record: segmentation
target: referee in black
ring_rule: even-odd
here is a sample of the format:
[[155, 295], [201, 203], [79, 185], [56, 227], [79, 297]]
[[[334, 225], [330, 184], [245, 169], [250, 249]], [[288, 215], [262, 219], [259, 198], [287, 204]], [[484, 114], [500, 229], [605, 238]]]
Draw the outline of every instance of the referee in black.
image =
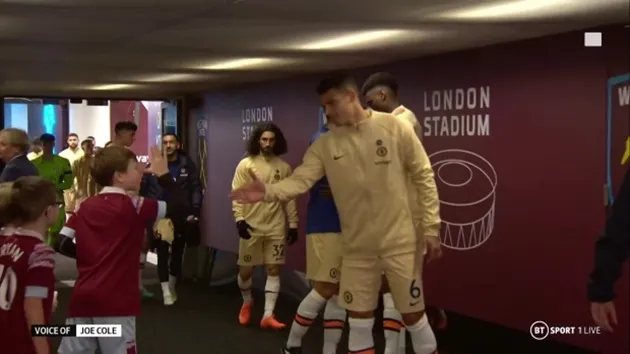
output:
[[615, 297], [614, 284], [621, 277], [623, 265], [630, 255], [630, 170], [627, 170], [617, 196], [613, 204], [611, 213], [606, 223], [604, 233], [597, 241], [595, 247], [595, 264], [588, 286], [588, 296], [590, 303], [592, 317], [596, 324], [605, 330], [612, 332], [614, 327], [617, 323], [617, 317], [614, 302]]

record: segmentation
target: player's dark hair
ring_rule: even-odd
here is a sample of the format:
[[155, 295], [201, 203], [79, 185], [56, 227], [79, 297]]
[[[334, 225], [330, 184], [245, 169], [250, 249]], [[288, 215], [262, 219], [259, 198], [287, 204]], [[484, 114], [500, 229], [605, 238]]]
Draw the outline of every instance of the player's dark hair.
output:
[[49, 180], [36, 176], [25, 176], [19, 178], [13, 182], [3, 183], [0, 187], [0, 224], [5, 225], [10, 224], [17, 227], [26, 223], [32, 222], [38, 219], [48, 207], [58, 204], [56, 186]]
[[52, 142], [54, 143], [56, 139], [54, 135], [47, 133], [43, 133], [39, 138], [40, 141], [44, 143], [47, 142]]
[[81, 143], [81, 145], [82, 147], [87, 144], [93, 144], [93, 141], [90, 139], [84, 139]]
[[104, 187], [113, 185], [114, 174], [117, 172], [122, 174], [126, 172], [130, 161], [136, 161], [136, 155], [130, 150], [126, 148], [115, 146], [109, 146], [98, 150], [95, 155], [90, 167], [90, 173], [95, 182], [99, 185]]
[[114, 128], [115, 133], [118, 134], [123, 131], [127, 131], [136, 132], [138, 128], [138, 126], [132, 121], [123, 121], [116, 123], [116, 124]]
[[68, 136], [68, 138], [73, 137], [79, 138], [77, 137], [79, 136], [75, 133], [69, 133]]
[[176, 142], [179, 142], [179, 140], [178, 136], [174, 133], [167, 133], [163, 134], [162, 138], [164, 138], [168, 136], [171, 136], [175, 138]]
[[94, 140], [96, 139], [92, 136], [88, 136], [87, 138], [86, 136], [86, 139], [90, 140]]
[[352, 76], [342, 73], [338, 73], [325, 78], [316, 86], [316, 94], [321, 95], [333, 89], [352, 89], [358, 91], [357, 86], [356, 80]]
[[365, 82], [361, 90], [361, 95], [365, 95], [369, 91], [376, 87], [382, 86], [386, 87], [392, 91], [396, 96], [398, 93], [398, 84], [395, 78], [391, 74], [384, 72], [379, 72], [371, 75]]
[[114, 143], [111, 141], [107, 141], [109, 142], [105, 143], [104, 147], [108, 147]]
[[260, 154], [260, 140], [264, 132], [272, 132], [275, 137], [275, 143], [273, 147], [273, 155], [280, 156], [288, 152], [288, 145], [286, 140], [282, 132], [275, 124], [271, 123], [266, 123], [256, 127], [254, 131], [251, 136], [247, 146], [247, 154], [250, 156], [255, 156]]

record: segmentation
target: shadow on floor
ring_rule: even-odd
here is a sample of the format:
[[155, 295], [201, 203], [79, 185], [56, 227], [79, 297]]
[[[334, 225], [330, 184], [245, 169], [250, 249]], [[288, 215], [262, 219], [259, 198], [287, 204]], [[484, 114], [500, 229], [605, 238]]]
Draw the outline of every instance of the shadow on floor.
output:
[[[252, 315], [252, 326], [245, 328], [237, 324], [237, 314], [241, 303], [240, 294], [235, 284], [214, 288], [210, 288], [193, 284], [184, 284], [179, 287], [179, 301], [173, 307], [164, 307], [158, 297], [143, 302], [142, 314], [137, 321], [137, 340], [140, 353], [165, 354], [204, 354], [208, 353], [231, 354], [278, 354], [286, 338], [287, 332], [276, 332], [264, 331], [256, 325], [262, 314], [263, 294], [255, 294], [255, 310]], [[537, 342], [523, 333], [480, 322], [475, 320], [450, 314], [448, 330], [438, 334], [441, 354], [583, 354], [592, 353], [550, 341]], [[321, 324], [317, 323], [305, 339], [305, 354], [321, 353], [322, 331]], [[294, 300], [281, 297], [278, 302], [277, 315], [279, 320], [290, 323], [297, 305]], [[59, 288], [59, 310], [53, 316], [53, 323], [63, 323], [70, 294], [72, 288]], [[382, 353], [383, 347], [382, 332], [379, 325], [375, 325], [375, 335], [378, 353]], [[344, 334], [338, 353], [343, 354], [347, 353], [347, 338]], [[148, 286], [156, 295], [160, 294], [158, 285]], [[54, 344], [59, 345], [57, 339]]]

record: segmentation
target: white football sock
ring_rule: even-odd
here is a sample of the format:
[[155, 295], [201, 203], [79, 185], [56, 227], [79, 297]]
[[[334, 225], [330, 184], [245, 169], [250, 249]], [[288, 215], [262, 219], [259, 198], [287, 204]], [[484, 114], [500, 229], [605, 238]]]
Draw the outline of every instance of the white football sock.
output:
[[242, 296], [244, 305], [245, 304], [249, 304], [252, 300], [251, 290], [252, 282], [252, 278], [246, 279], [248, 280], [243, 280], [240, 275], [237, 278], [238, 285], [240, 289]]
[[340, 341], [345, 323], [346, 317], [346, 311], [339, 307], [337, 295], [327, 301], [323, 317], [324, 323], [324, 335], [323, 354], [336, 354], [339, 341]]
[[420, 320], [416, 323], [412, 325], [406, 327], [412, 343], [415, 354], [433, 354], [437, 349], [437, 342], [434, 334], [431, 328], [426, 314], [424, 314]]
[[349, 328], [349, 339], [348, 348], [350, 353], [359, 352], [363, 354], [375, 354], [374, 342], [373, 337], [372, 330], [374, 323], [374, 318], [367, 319], [353, 318], [348, 318]]
[[302, 339], [316, 318], [319, 312], [326, 302], [326, 299], [314, 290], [311, 290], [301, 302], [298, 308], [293, 322], [290, 331], [286, 346], [288, 348], [301, 347]]
[[273, 316], [278, 295], [280, 288], [280, 276], [267, 276], [267, 279], [265, 287], [265, 302], [263, 318], [270, 317], [268, 316]]
[[162, 282], [161, 285], [162, 291], [164, 296], [171, 295], [171, 292], [170, 287], [168, 282]]
[[384, 307], [383, 314], [383, 323], [385, 343], [385, 354], [398, 354], [399, 338], [401, 331], [404, 327], [400, 313], [395, 308], [393, 298], [391, 293], [385, 293], [383, 296], [383, 303]]

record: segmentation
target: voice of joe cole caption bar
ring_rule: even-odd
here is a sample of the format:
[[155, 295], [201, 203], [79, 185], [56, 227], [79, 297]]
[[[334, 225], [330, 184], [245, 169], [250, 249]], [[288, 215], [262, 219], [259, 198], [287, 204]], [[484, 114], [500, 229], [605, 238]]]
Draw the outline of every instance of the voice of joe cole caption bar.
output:
[[77, 325], [35, 325], [31, 327], [31, 335], [34, 337], [121, 337], [122, 331], [122, 325], [83, 325], [79, 324]]

